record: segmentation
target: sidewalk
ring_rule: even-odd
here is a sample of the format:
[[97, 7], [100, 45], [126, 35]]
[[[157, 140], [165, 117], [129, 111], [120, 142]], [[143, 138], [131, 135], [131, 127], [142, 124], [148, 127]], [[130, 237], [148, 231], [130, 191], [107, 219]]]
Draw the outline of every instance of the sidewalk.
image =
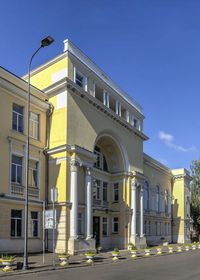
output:
[[[84, 254], [77, 255], [73, 256], [70, 256], [69, 263], [70, 264], [63, 266], [59, 266], [60, 262], [58, 258], [58, 255], [55, 255], [55, 262], [56, 264], [54, 268], [53, 265], [53, 254], [51, 253], [46, 253], [45, 256], [45, 262], [43, 265], [43, 255], [41, 254], [30, 254], [29, 257], [29, 269], [27, 270], [16, 270], [16, 265], [13, 267], [15, 267], [13, 271], [9, 272], [4, 272], [0, 269], [0, 277], [11, 276], [30, 273], [35, 273], [45, 271], [55, 270], [68, 269], [87, 266], [86, 259], [84, 255]], [[95, 256], [93, 265], [97, 265], [113, 263], [112, 256], [112, 251], [108, 251], [110, 252], [104, 252], [100, 253]], [[122, 261], [129, 260], [131, 259], [131, 255], [129, 251], [125, 250], [120, 250], [120, 255], [119, 260]], [[147, 258], [144, 254], [144, 250], [141, 250], [137, 255], [137, 257], [135, 261], [139, 259], [146, 258]], [[151, 255], [148, 257], [157, 257], [155, 248], [151, 248]], [[16, 263], [19, 262], [23, 262], [23, 258], [22, 256], [20, 257], [16, 257]], [[168, 247], [164, 248], [162, 256], [169, 254], [167, 248]], [[176, 253], [175, 250], [174, 253]]]

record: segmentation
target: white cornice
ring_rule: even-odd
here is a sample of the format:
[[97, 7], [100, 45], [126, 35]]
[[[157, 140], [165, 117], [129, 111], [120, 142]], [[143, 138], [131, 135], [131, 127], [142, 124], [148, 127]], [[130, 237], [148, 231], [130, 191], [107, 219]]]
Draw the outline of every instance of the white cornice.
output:
[[157, 169], [161, 171], [167, 175], [171, 177], [172, 177], [171, 169], [170, 169], [158, 161], [154, 159], [148, 155], [144, 153], [143, 154], [144, 163], [150, 165], [152, 167]]
[[110, 87], [115, 91], [127, 102], [132, 106], [138, 111], [142, 114], [142, 107], [136, 102], [125, 92], [110, 78], [108, 77], [106, 73], [102, 70], [87, 56], [77, 47], [69, 40], [67, 39], [65, 40], [64, 41], [64, 52], [68, 52], [75, 56], [77, 58], [84, 64], [92, 71], [102, 80]]
[[68, 89], [70, 89], [72, 93], [74, 93], [78, 94], [78, 96], [85, 99], [86, 100], [98, 109], [110, 117], [117, 122], [122, 126], [131, 131], [136, 135], [140, 137], [143, 141], [145, 141], [149, 139], [142, 131], [140, 131], [134, 127], [130, 124], [126, 122], [127, 121], [120, 117], [114, 112], [109, 108], [107, 107], [101, 102], [96, 98], [86, 92], [69, 79], [67, 79], [67, 85]]
[[[18, 85], [16, 80], [16, 84], [14, 84], [10, 81], [1, 76], [0, 77], [0, 87], [7, 93], [15, 97], [16, 98], [21, 98], [26, 101], [27, 99], [27, 91], [23, 88]], [[43, 111], [46, 111], [49, 107], [49, 103], [46, 102], [45, 99], [41, 99], [37, 96], [34, 95], [31, 90], [31, 103], [36, 106]], [[44, 93], [41, 93], [43, 97], [44, 97]], [[48, 98], [46, 94], [45, 95], [46, 99]], [[38, 96], [38, 91], [37, 94]]]
[[[52, 65], [60, 60], [61, 60], [66, 57], [66, 53], [61, 53], [63, 54], [60, 54], [54, 58], [47, 62], [43, 64], [38, 67], [33, 69], [32, 71], [31, 69], [31, 74], [30, 72], [31, 76], [32, 76], [43, 70], [48, 67]], [[23, 76], [22, 75], [22, 79], [27, 80], [28, 76], [27, 74]]]
[[67, 151], [69, 152], [76, 153], [91, 159], [91, 160], [95, 162], [97, 156], [92, 152], [85, 149], [85, 148], [77, 146], [78, 145], [73, 145], [63, 144], [65, 145], [61, 145], [61, 146], [46, 150], [46, 152], [49, 156], [50, 155]]

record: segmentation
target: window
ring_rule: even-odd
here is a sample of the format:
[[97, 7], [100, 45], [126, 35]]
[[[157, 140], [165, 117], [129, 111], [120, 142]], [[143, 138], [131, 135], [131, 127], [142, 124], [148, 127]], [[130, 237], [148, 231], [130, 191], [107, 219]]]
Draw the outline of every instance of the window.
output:
[[12, 129], [21, 133], [23, 133], [23, 127], [24, 119], [23, 114], [24, 108], [22, 106], [15, 104], [13, 104], [12, 119]]
[[165, 192], [165, 213], [169, 213], [169, 193], [167, 189]]
[[108, 219], [105, 217], [103, 217], [102, 220], [102, 232], [103, 236], [107, 236], [108, 234]]
[[149, 185], [147, 181], [145, 181], [144, 186], [144, 208], [145, 210], [149, 210]]
[[75, 83], [86, 91], [87, 91], [87, 77], [86, 77], [80, 72], [76, 70], [76, 67], [74, 67], [74, 81]]
[[34, 138], [35, 139], [39, 140], [39, 126], [40, 128], [39, 121], [39, 115], [35, 113], [31, 112], [30, 113], [30, 129], [29, 133], [30, 137]]
[[107, 182], [103, 182], [103, 201], [107, 202], [108, 200], [108, 183]]
[[22, 210], [16, 210], [12, 209], [11, 212], [11, 237], [21, 237], [22, 235]]
[[32, 187], [37, 188], [38, 186], [38, 162], [37, 162], [33, 160], [29, 160], [29, 186]]
[[93, 199], [98, 200], [100, 200], [100, 190], [101, 184], [100, 180], [94, 180], [93, 191]]
[[118, 202], [119, 200], [119, 183], [114, 183], [113, 190], [113, 200], [114, 202]]
[[39, 235], [39, 225], [38, 212], [31, 212], [31, 227], [32, 237], [38, 237]]
[[22, 157], [16, 156], [17, 155], [12, 155], [11, 172], [11, 181], [14, 183], [18, 184], [22, 184]]
[[97, 157], [96, 161], [94, 165], [96, 168], [101, 169], [104, 171], [108, 172], [108, 165], [106, 159], [106, 158], [101, 151], [101, 149], [97, 146], [95, 146], [94, 153], [95, 153]]
[[78, 235], [83, 235], [84, 234], [83, 223], [83, 214], [82, 213], [78, 213]]
[[113, 233], [118, 233], [119, 229], [119, 218], [118, 217], [114, 217], [113, 219], [112, 230]]

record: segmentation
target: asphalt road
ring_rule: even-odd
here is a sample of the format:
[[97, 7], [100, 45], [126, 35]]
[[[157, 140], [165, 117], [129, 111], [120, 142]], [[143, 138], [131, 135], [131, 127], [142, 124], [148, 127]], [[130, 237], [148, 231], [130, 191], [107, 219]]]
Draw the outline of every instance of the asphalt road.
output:
[[27, 274], [26, 275], [14, 276], [5, 277], [5, 279], [10, 280], [18, 279], [23, 280], [47, 280], [65, 280], [69, 279], [76, 280], [108, 280], [112, 279], [117, 280], [152, 280], [150, 279], [159, 280], [200, 280], [200, 251], [191, 251], [190, 252], [178, 254], [169, 255], [157, 257], [148, 257], [144, 259], [132, 260], [120, 260], [114, 263], [100, 265], [96, 265], [88, 267], [68, 269], [61, 270]]

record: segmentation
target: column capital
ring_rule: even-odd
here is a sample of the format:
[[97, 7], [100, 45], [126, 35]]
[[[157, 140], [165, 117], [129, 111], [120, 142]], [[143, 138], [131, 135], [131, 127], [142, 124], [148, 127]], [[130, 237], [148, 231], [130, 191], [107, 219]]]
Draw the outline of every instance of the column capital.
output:
[[80, 167], [80, 163], [76, 160], [71, 160], [70, 163], [71, 167], [71, 171], [73, 172], [77, 172], [78, 170], [79, 165]]
[[91, 176], [91, 173], [93, 169], [94, 168], [90, 166], [86, 166], [85, 170], [86, 172], [86, 176]]

